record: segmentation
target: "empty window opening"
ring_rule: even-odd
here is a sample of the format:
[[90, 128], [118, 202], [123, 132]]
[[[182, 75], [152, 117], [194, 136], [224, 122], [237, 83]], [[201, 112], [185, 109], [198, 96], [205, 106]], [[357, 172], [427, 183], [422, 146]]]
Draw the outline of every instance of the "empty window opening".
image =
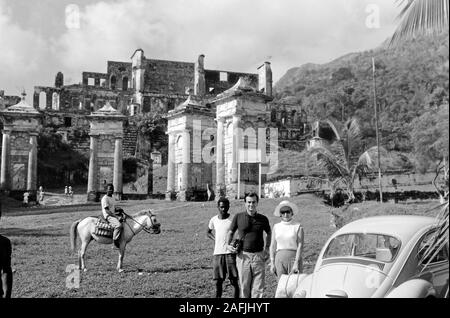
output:
[[124, 77], [122, 81], [122, 90], [126, 91], [127, 89], [128, 91], [128, 77]]
[[224, 72], [220, 72], [220, 81], [222, 81], [227, 82], [228, 80], [228, 73]]
[[47, 97], [46, 93], [45, 92], [41, 92], [39, 95], [39, 109], [44, 110], [42, 109], [46, 109]]
[[115, 76], [111, 76], [110, 81], [110, 88], [114, 90], [116, 88], [116, 84], [117, 80]]
[[72, 125], [72, 118], [70, 117], [64, 117], [64, 123], [65, 127], [71, 127]]
[[95, 81], [94, 78], [88, 78], [88, 86], [94, 86], [95, 85]]

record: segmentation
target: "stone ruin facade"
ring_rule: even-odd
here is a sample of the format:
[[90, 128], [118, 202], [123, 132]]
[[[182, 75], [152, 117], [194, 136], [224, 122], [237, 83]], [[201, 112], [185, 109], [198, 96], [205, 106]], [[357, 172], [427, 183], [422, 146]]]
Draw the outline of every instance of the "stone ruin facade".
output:
[[36, 197], [37, 183], [37, 138], [41, 122], [41, 114], [25, 101], [25, 94], [23, 94], [22, 100], [17, 104], [0, 111], [0, 118], [3, 124], [2, 139], [2, 147], [0, 177], [0, 190], [14, 197], [21, 199], [23, 193], [28, 191], [30, 201]]
[[[78, 84], [65, 85], [63, 73], [56, 74], [54, 86], [35, 86], [32, 105], [42, 116], [42, 126], [47, 127], [54, 127], [64, 140], [89, 158], [91, 140], [89, 115], [99, 110], [108, 103], [117, 111], [125, 117], [123, 124], [123, 156], [139, 156], [137, 144], [138, 133], [135, 121], [136, 115], [152, 112], [168, 114], [178, 106], [184, 104], [191, 95], [201, 100], [202, 107], [211, 107], [209, 117], [215, 118], [215, 104], [209, 102], [235, 85], [242, 76], [253, 87], [254, 91], [267, 96], [272, 96], [272, 83], [270, 63], [261, 64], [256, 73], [231, 72], [220, 70], [210, 70], [205, 67], [205, 56], [201, 54], [195, 62], [187, 62], [160, 60], [147, 58], [142, 49], [138, 49], [132, 55], [129, 62], [107, 61], [105, 73], [90, 72], [86, 71], [82, 73], [82, 81]], [[286, 101], [276, 102], [267, 100], [264, 104], [264, 118], [267, 127], [276, 127], [279, 131], [280, 145], [289, 148], [303, 148], [309, 131], [306, 115], [300, 105]], [[151, 153], [161, 152], [161, 156], [155, 166], [156, 171], [151, 171], [148, 175], [156, 174], [158, 169], [171, 168], [167, 165], [170, 154], [157, 148], [145, 149], [150, 158]], [[14, 96], [1, 95], [0, 100], [3, 107], [14, 105], [17, 100]], [[148, 189], [149, 193], [166, 192], [167, 188], [155, 189], [149, 184]], [[216, 173], [212, 172], [211, 185], [215, 182]], [[202, 169], [193, 165], [194, 172]], [[195, 181], [204, 184], [206, 179]], [[168, 137], [170, 145], [170, 133]]]

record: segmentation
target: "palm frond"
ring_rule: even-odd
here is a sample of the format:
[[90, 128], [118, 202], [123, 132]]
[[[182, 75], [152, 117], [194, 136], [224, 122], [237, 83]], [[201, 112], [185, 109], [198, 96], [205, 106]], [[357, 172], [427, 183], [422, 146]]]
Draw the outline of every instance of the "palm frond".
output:
[[346, 167], [340, 163], [340, 159], [329, 150], [322, 146], [318, 146], [310, 149], [309, 151], [310, 155], [316, 154], [320, 165], [328, 171], [333, 177], [344, 176], [348, 176], [349, 173]]
[[[401, 11], [398, 17], [401, 21], [398, 27], [391, 38], [389, 44], [390, 46], [396, 44], [401, 40], [413, 37], [419, 34], [435, 34], [443, 31], [448, 30], [449, 20], [449, 16], [448, 12], [449, 6], [449, 0], [409, 0], [405, 6]], [[403, 0], [399, 2], [401, 6], [406, 1]]]
[[423, 254], [419, 262], [424, 264], [422, 271], [426, 270], [428, 266], [443, 248], [448, 247], [449, 239], [449, 201], [443, 204], [440, 213], [436, 217], [436, 225], [437, 229], [436, 231], [429, 240], [429, 244], [424, 245], [419, 251], [419, 255]]

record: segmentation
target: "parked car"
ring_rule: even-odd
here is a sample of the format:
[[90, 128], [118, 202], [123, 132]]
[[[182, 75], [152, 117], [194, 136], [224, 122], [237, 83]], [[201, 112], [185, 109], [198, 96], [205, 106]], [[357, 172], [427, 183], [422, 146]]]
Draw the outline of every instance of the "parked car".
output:
[[293, 297], [297, 298], [324, 297], [354, 298], [385, 297], [417, 298], [428, 297], [448, 297], [449, 281], [449, 270], [448, 245], [437, 253], [433, 253], [432, 259], [422, 259], [423, 253], [430, 244], [436, 229], [436, 220], [430, 217], [400, 215], [402, 216], [380, 216], [361, 219], [345, 225], [331, 236], [322, 249], [312, 274], [283, 275], [278, 284], [276, 297]]

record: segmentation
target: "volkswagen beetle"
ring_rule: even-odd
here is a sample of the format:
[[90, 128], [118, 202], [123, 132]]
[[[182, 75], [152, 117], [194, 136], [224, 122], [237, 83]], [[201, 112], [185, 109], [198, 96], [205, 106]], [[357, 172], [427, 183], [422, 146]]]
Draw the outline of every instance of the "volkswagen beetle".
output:
[[448, 297], [449, 275], [448, 245], [437, 253], [431, 253], [430, 257], [424, 259], [424, 252], [430, 244], [436, 231], [436, 220], [430, 217], [400, 215], [402, 216], [381, 216], [365, 218], [349, 223], [334, 233], [325, 244], [320, 253], [312, 274], [284, 275], [280, 278], [277, 288], [276, 297], [289, 297], [302, 298], [319, 297], [342, 298], [369, 298], [392, 297], [411, 298], [434, 297]]

